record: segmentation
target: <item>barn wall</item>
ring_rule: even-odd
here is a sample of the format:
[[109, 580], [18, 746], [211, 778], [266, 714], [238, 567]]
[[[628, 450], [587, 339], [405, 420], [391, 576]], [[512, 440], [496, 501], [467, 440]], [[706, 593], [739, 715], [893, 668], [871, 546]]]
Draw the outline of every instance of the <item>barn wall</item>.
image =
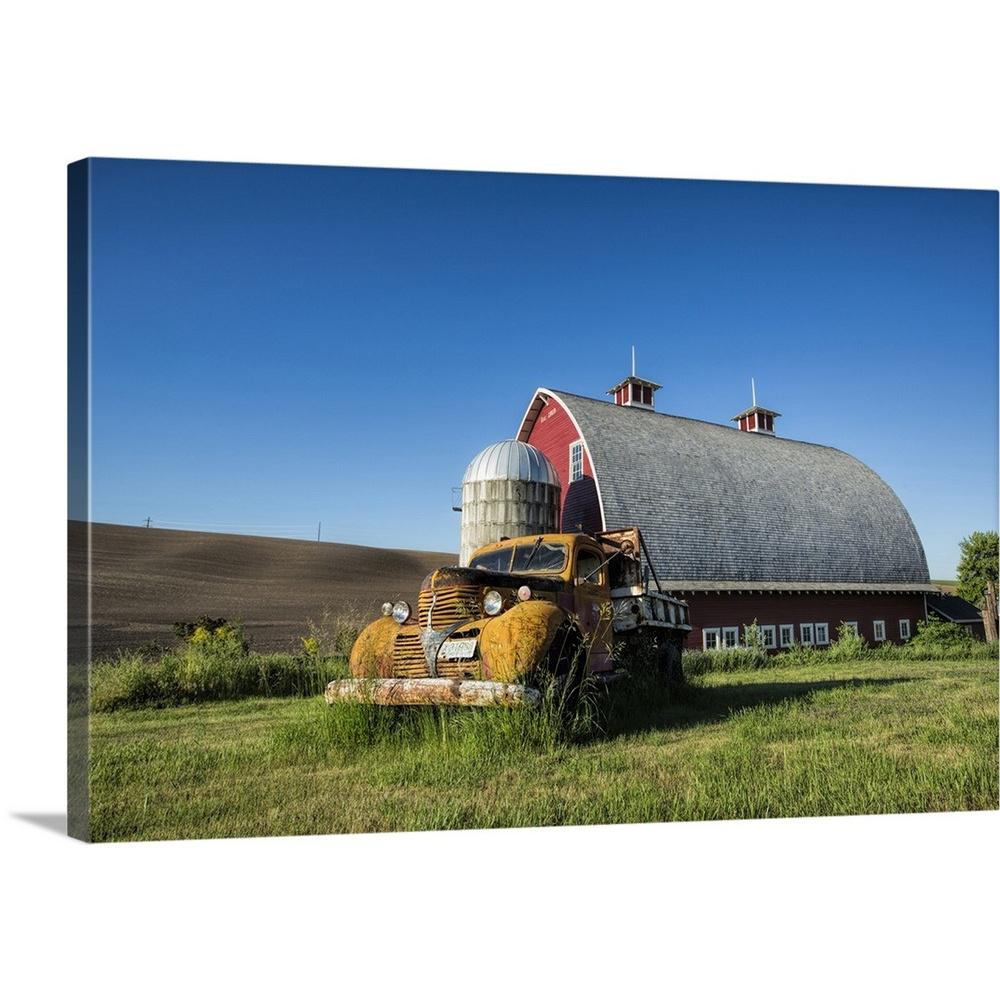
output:
[[571, 444], [579, 439], [579, 434], [564, 407], [555, 398], [550, 398], [537, 417], [526, 442], [542, 451], [554, 465], [562, 485], [561, 504], [561, 521], [563, 530], [572, 531], [582, 524], [585, 531], [598, 531], [604, 528], [593, 470], [586, 449], [584, 453], [583, 479], [571, 483], [569, 449]]
[[798, 624], [812, 622], [828, 623], [831, 641], [835, 639], [837, 628], [842, 621], [857, 621], [860, 633], [874, 645], [873, 620], [885, 620], [887, 641], [899, 642], [898, 620], [904, 618], [910, 619], [911, 635], [915, 634], [917, 620], [924, 618], [924, 598], [919, 595], [772, 595], [678, 594], [688, 600], [692, 627], [686, 643], [687, 648], [703, 649], [702, 628], [738, 626], [743, 642], [743, 626], [756, 620], [759, 625], [795, 624], [798, 639]]

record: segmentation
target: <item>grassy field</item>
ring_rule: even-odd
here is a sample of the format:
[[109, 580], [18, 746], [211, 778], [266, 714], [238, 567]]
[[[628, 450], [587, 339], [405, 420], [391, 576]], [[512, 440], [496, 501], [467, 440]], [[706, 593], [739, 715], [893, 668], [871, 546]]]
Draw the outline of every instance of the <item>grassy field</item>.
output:
[[379, 711], [373, 734], [366, 710], [345, 705], [331, 710], [318, 698], [259, 699], [92, 715], [92, 831], [94, 840], [210, 837], [988, 809], [998, 809], [998, 695], [995, 663], [946, 662], [826, 664], [701, 675], [672, 703], [656, 698], [610, 708], [600, 733], [567, 741], [524, 713], [444, 713], [438, 710]]

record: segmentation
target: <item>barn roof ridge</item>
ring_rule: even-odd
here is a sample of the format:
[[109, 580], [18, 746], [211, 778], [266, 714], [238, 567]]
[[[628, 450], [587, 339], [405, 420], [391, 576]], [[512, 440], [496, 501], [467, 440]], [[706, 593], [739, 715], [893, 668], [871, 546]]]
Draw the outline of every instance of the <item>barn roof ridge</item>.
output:
[[[539, 387], [538, 392], [550, 392], [562, 398], [580, 399], [605, 406], [648, 416], [687, 421], [721, 429], [739, 435], [746, 440], [778, 440], [811, 447], [824, 448], [853, 457], [848, 453], [831, 445], [778, 435], [767, 435], [749, 434], [736, 427], [729, 426], [731, 420], [726, 423], [720, 423], [700, 418], [637, 407], [619, 407], [612, 401], [586, 396], [552, 387]], [[780, 414], [762, 407], [758, 407], [776, 415]]]

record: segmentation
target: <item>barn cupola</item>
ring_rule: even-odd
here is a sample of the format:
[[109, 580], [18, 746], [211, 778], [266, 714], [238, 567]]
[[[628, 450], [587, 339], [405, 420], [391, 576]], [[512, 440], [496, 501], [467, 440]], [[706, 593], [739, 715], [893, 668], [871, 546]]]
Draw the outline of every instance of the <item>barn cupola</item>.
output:
[[764, 434], [775, 437], [774, 426], [774, 418], [781, 416], [781, 414], [758, 405], [756, 399], [755, 384], [753, 378], [751, 382], [752, 392], [752, 406], [730, 419], [738, 424], [739, 429], [746, 432]]
[[632, 374], [608, 390], [607, 394], [612, 396], [616, 405], [635, 407], [650, 410], [654, 409], [655, 391], [663, 387], [659, 384], [636, 376], [635, 369], [635, 350], [633, 346], [632, 353]]

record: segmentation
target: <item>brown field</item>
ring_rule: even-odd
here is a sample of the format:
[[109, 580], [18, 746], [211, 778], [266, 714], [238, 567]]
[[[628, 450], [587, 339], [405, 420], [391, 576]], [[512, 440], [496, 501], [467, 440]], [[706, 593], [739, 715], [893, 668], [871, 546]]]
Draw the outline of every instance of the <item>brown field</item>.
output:
[[[93, 575], [92, 612], [94, 654], [98, 656], [152, 642], [173, 643], [172, 623], [205, 615], [242, 620], [257, 649], [264, 651], [289, 651], [304, 632], [306, 619], [318, 619], [325, 609], [356, 609], [365, 617], [377, 615], [383, 601], [404, 598], [413, 603], [424, 575], [438, 566], [456, 564], [455, 553], [384, 549], [345, 544], [158, 529], [95, 523], [90, 525]], [[86, 577], [85, 522], [69, 521], [69, 575], [71, 592], [78, 594]], [[69, 650], [71, 662], [85, 658], [85, 623], [78, 612], [69, 622]]]

